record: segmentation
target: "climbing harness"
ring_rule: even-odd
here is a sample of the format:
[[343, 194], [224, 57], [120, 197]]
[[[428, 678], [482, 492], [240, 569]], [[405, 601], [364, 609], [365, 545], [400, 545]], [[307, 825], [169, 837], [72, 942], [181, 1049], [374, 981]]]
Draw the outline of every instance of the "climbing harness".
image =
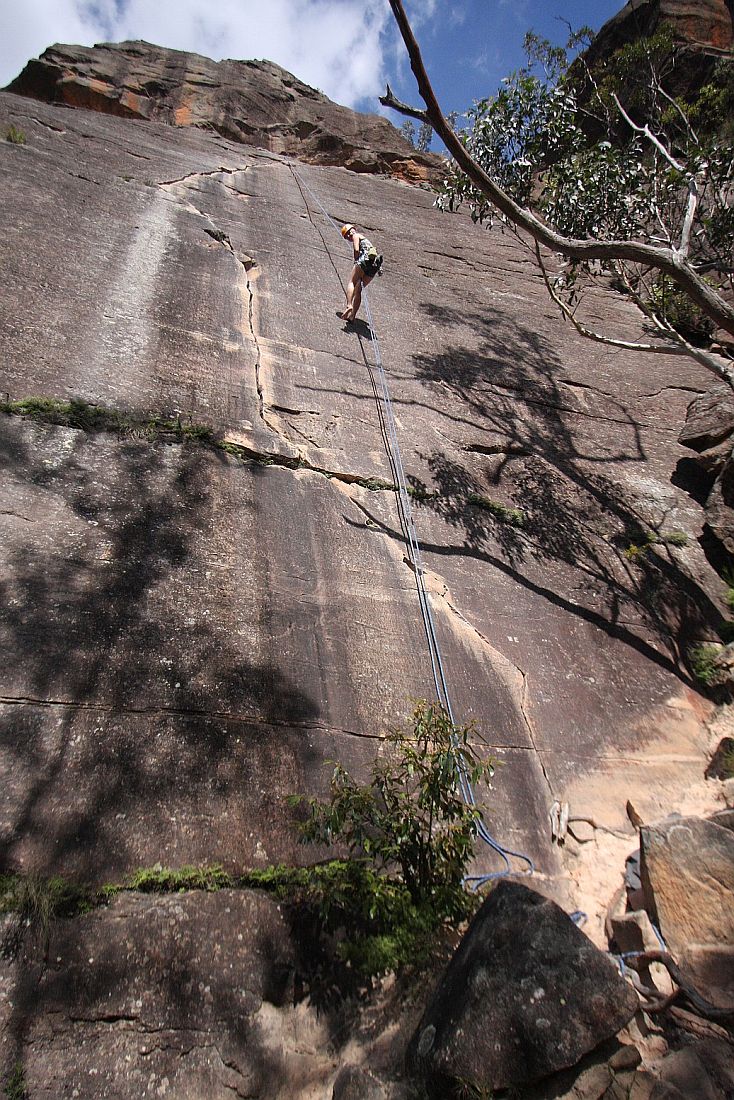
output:
[[[366, 287], [363, 298], [379, 385], [378, 406], [385, 437], [386, 449], [395, 484], [400, 522], [405, 540], [408, 557], [415, 576], [420, 609], [426, 637], [437, 699], [453, 725], [455, 722], [447, 682], [425, 580], [425, 573], [402, 460], [392, 402], [388, 386]], [[505, 847], [490, 834], [477, 805], [475, 793], [464, 760], [460, 758], [457, 768], [457, 780], [461, 794], [466, 804], [478, 810], [478, 836], [502, 861], [503, 866], [501, 870], [478, 876], [467, 876], [465, 882], [475, 890], [490, 881], [513, 873], [511, 858], [521, 861], [526, 867], [522, 874], [528, 875], [534, 873], [534, 865], [530, 856]], [[304, 189], [336, 232], [343, 236], [343, 232], [289, 159], [287, 163], [303, 196]]]

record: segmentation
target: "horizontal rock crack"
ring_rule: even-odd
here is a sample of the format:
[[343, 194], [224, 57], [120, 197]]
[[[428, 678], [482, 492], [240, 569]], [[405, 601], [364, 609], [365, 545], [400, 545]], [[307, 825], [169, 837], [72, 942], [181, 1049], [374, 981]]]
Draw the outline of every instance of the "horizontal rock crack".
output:
[[55, 708], [125, 717], [153, 716], [190, 717], [195, 716], [246, 725], [260, 725], [273, 728], [298, 729], [370, 740], [379, 740], [379, 735], [349, 729], [334, 727], [324, 724], [266, 717], [257, 713], [238, 713], [205, 709], [156, 706], [127, 707], [103, 702], [79, 702], [72, 700], [47, 699], [24, 696], [0, 696], [0, 705], [23, 707], [37, 707]]

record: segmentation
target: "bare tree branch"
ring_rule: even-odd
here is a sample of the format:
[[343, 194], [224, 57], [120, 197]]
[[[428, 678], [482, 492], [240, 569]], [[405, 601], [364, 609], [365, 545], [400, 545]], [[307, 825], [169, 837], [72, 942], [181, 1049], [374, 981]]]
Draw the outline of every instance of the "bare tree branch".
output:
[[672, 979], [680, 988], [687, 999], [697, 1012], [706, 1019], [711, 1020], [734, 1021], [734, 1003], [723, 1007], [713, 1004], [705, 999], [690, 983], [667, 951], [654, 950], [643, 953], [636, 957], [635, 964], [636, 970], [653, 962], [661, 963], [668, 971]]
[[663, 354], [688, 354], [687, 350], [682, 347], [671, 348], [667, 345], [657, 344], [648, 344], [637, 342], [620, 340], [603, 335], [591, 329], [578, 319], [567, 303], [557, 294], [549, 276], [538, 245], [536, 241], [535, 248], [535, 257], [543, 277], [547, 292], [562, 314], [582, 336], [596, 342], [626, 350], [642, 351]]
[[683, 259], [687, 259], [690, 245], [690, 236], [698, 200], [698, 185], [695, 175], [686, 172], [684, 165], [680, 164], [652, 131], [648, 125], [640, 126], [633, 121], [622, 105], [617, 95], [613, 94], [613, 98], [621, 114], [630, 127], [647, 138], [669, 164], [687, 178], [688, 194], [687, 208], [681, 233], [680, 245], [673, 251]]
[[[614, 264], [614, 269], [624, 285], [626, 291], [637, 307], [658, 330], [664, 338], [672, 342], [676, 347], [667, 349], [672, 352], [680, 350], [698, 362], [718, 378], [734, 388], [734, 367], [730, 366], [725, 358], [709, 352], [690, 343], [671, 325], [658, 316], [632, 285], [625, 272], [623, 264]], [[648, 294], [650, 293], [642, 279], [642, 283]]]
[[391, 108], [402, 114], [416, 119], [424, 123], [430, 124], [430, 120], [426, 111], [411, 106], [402, 102], [395, 97], [389, 85], [387, 83], [385, 96], [379, 97], [379, 102], [383, 105]]
[[622, 105], [615, 92], [612, 96], [620, 113], [624, 119], [632, 129], [648, 138], [648, 139], [668, 162], [672, 167], [682, 174], [685, 174], [685, 166], [679, 163], [666, 148], [657, 136], [653, 133], [648, 125], [641, 126], [633, 121]]
[[690, 246], [690, 236], [698, 200], [698, 185], [694, 176], [689, 176], [688, 181], [688, 190], [689, 192], [686, 212], [682, 229], [680, 243], [677, 250], [679, 255], [683, 258], [687, 259]]
[[[719, 326], [734, 336], [734, 306], [728, 303], [707, 283], [675, 249], [655, 246], [644, 242], [620, 240], [603, 241], [566, 238], [543, 223], [530, 211], [518, 204], [500, 188], [474, 159], [451, 129], [441, 110], [426, 71], [419, 48], [404, 10], [402, 0], [388, 0], [407, 49], [420, 94], [426, 105], [426, 117], [458, 165], [472, 182], [510, 221], [530, 234], [535, 240], [549, 249], [577, 261], [603, 260], [607, 262], [623, 260], [654, 268], [671, 277], [686, 293], [697, 306]], [[381, 102], [385, 103], [388, 97], [382, 97]]]

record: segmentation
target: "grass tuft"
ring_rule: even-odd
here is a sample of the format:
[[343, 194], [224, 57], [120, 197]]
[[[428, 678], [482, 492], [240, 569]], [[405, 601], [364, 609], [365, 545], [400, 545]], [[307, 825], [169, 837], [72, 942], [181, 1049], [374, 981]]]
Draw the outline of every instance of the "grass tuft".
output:
[[673, 529], [669, 531], [651, 532], [646, 535], [643, 542], [638, 544], [632, 543], [624, 550], [624, 556], [631, 561], [639, 561], [646, 556], [649, 549], [655, 545], [663, 545], [681, 548], [687, 546], [689, 541], [688, 536], [683, 530]]
[[662, 531], [656, 534], [651, 540], [655, 543], [670, 546], [679, 547], [683, 547], [687, 546], [689, 541], [688, 536], [684, 531], [677, 529], [673, 529], [669, 531]]
[[203, 890], [207, 892], [216, 892], [222, 889], [234, 887], [235, 881], [218, 863], [207, 866], [198, 866], [188, 865], [176, 870], [164, 868], [159, 865], [149, 868], [138, 869], [125, 884], [125, 889], [148, 893], [171, 893], [192, 890]]
[[526, 514], [521, 509], [509, 507], [477, 493], [470, 492], [467, 499], [470, 504], [489, 512], [500, 522], [510, 526], [519, 527], [525, 527], [527, 520]]
[[89, 910], [94, 904], [93, 895], [86, 889], [59, 876], [48, 878], [32, 875], [2, 874], [0, 878], [0, 913], [16, 913], [28, 923], [46, 931], [52, 918], [58, 916], [72, 916]]
[[395, 486], [390, 482], [378, 477], [369, 477], [371, 478], [357, 479], [356, 483], [371, 492], [390, 490], [394, 490]]
[[6, 131], [5, 136], [5, 140], [9, 143], [17, 145], [24, 145], [26, 142], [26, 137], [24, 132], [13, 125], [10, 125]]
[[3, 1090], [5, 1097], [9, 1100], [26, 1100], [27, 1096], [23, 1066], [21, 1062], [17, 1062], [5, 1083]]

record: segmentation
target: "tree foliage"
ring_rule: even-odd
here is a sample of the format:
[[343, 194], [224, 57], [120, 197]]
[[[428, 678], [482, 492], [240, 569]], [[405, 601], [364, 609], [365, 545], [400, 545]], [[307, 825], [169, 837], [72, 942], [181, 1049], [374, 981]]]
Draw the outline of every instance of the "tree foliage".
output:
[[368, 784], [358, 784], [342, 765], [336, 764], [332, 775], [330, 801], [308, 800], [309, 817], [302, 828], [306, 839], [320, 844], [344, 844], [352, 858], [367, 858], [379, 872], [397, 873], [416, 905], [429, 905], [448, 917], [456, 907], [463, 914], [462, 883], [473, 852], [480, 819], [479, 810], [465, 803], [457, 781], [460, 772], [473, 786], [493, 775], [493, 762], [479, 758], [473, 747], [474, 727], [454, 725], [440, 706], [420, 703], [414, 712], [411, 732], [396, 730], [387, 735]]
[[[734, 334], [734, 311], [726, 295], [734, 289], [734, 153], [731, 135], [734, 98], [734, 61], [721, 61], [711, 81], [688, 103], [675, 94], [671, 82], [679, 58], [671, 34], [664, 29], [621, 50], [599, 70], [592, 71], [582, 55], [570, 64], [573, 52], [590, 40], [588, 28], [570, 36], [565, 48], [554, 46], [530, 32], [525, 39], [528, 65], [507, 78], [496, 95], [475, 103], [466, 116], [468, 125], [457, 140], [441, 113], [400, 0], [389, 0], [408, 48], [426, 111], [417, 110], [397, 101], [389, 90], [382, 102], [412, 116], [429, 119], [454, 157], [438, 204], [452, 211], [466, 203], [475, 221], [491, 224], [496, 219], [528, 241], [550, 294], [565, 316], [586, 336], [618, 346], [687, 353], [733, 385], [734, 369], [725, 346], [707, 347], [716, 325]], [[646, 336], [633, 344], [591, 329], [583, 320], [583, 293], [594, 280], [611, 278], [643, 314]]]
[[433, 135], [433, 129], [430, 123], [423, 122], [416, 133], [416, 126], [411, 119], [406, 119], [400, 127], [400, 131], [405, 139], [419, 152], [429, 152]]

